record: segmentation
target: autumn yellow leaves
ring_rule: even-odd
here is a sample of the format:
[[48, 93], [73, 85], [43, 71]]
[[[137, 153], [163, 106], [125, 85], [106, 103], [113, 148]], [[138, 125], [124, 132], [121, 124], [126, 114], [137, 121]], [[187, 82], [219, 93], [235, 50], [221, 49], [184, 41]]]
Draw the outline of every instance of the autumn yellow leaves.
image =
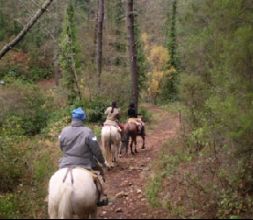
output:
[[149, 37], [147, 33], [143, 33], [141, 37], [144, 46], [144, 50], [147, 57], [147, 59], [149, 63], [149, 67], [147, 75], [148, 77], [148, 83], [147, 81], [148, 86], [147, 95], [150, 97], [151, 101], [156, 102], [156, 100], [161, 91], [162, 85], [165, 80], [169, 80], [172, 78], [172, 74], [176, 71], [174, 67], [170, 65], [170, 55], [167, 48], [166, 48], [161, 45], [153, 44], [149, 39]]

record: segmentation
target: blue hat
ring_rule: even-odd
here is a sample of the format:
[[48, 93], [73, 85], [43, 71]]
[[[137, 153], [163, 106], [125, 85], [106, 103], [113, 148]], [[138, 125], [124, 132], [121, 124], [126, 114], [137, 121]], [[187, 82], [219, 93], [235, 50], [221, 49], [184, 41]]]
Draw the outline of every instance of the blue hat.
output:
[[80, 107], [78, 108], [73, 110], [72, 113], [72, 118], [74, 119], [78, 119], [84, 121], [86, 118], [86, 114], [82, 108]]

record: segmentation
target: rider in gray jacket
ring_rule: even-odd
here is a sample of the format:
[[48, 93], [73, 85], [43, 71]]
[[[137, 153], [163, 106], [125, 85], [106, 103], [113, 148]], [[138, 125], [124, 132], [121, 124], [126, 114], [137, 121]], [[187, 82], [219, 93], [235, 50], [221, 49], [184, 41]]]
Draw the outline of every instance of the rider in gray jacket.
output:
[[93, 133], [89, 128], [84, 126], [83, 122], [86, 118], [86, 115], [82, 108], [78, 108], [72, 111], [72, 120], [71, 125], [64, 128], [61, 133], [59, 137], [60, 143], [60, 147], [64, 154], [60, 160], [59, 167], [62, 168], [69, 167], [80, 166], [89, 170], [95, 169], [99, 166], [98, 162], [104, 167], [106, 167], [104, 158], [99, 145], [96, 137]]

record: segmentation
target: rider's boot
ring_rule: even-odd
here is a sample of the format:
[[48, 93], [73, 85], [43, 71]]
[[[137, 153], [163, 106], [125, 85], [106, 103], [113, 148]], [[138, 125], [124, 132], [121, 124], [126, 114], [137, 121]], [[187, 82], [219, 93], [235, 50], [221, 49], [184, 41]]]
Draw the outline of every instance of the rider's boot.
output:
[[98, 197], [97, 205], [98, 207], [103, 206], [107, 206], [109, 204], [109, 200], [107, 196], [108, 195], [104, 193], [103, 187], [101, 183], [100, 184], [99, 179], [96, 183], [98, 191], [99, 196]]

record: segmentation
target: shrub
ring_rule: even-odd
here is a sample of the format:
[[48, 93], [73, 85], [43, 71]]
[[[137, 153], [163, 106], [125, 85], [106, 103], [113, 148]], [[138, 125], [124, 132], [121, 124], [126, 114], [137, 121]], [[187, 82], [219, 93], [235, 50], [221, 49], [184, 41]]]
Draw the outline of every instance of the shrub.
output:
[[0, 218], [3, 219], [13, 219], [17, 216], [18, 212], [16, 209], [17, 205], [16, 202], [17, 202], [15, 197], [13, 195], [9, 194], [8, 194], [4, 196], [0, 196]]
[[48, 114], [45, 104], [46, 99], [42, 93], [37, 86], [32, 85], [19, 80], [7, 79], [7, 86], [4, 88], [0, 88], [0, 99], [4, 100], [1, 104], [2, 111], [0, 114], [0, 125], [2, 129], [7, 127], [11, 130], [15, 131], [12, 127], [20, 128], [19, 131], [20, 133], [17, 135], [35, 135], [41, 132], [41, 129], [46, 126], [47, 122]]
[[141, 108], [139, 109], [139, 113], [141, 116], [143, 121], [146, 122], [150, 122], [152, 119], [152, 113], [147, 110], [143, 108]]
[[87, 122], [94, 123], [102, 123], [104, 119], [104, 112], [107, 106], [109, 105], [108, 102], [100, 97], [97, 97], [93, 99], [88, 101], [88, 100], [75, 101], [74, 105], [70, 106], [69, 111], [70, 114], [73, 109], [82, 106], [85, 111], [87, 115]]
[[20, 182], [20, 179], [23, 175], [25, 171], [25, 165], [23, 160], [25, 156], [23, 151], [21, 147], [18, 143], [20, 143], [21, 142], [23, 138], [19, 136], [14, 136], [6, 137], [2, 135], [1, 134], [0, 151], [0, 180], [1, 178], [0, 185], [0, 192], [8, 192], [13, 191]]

